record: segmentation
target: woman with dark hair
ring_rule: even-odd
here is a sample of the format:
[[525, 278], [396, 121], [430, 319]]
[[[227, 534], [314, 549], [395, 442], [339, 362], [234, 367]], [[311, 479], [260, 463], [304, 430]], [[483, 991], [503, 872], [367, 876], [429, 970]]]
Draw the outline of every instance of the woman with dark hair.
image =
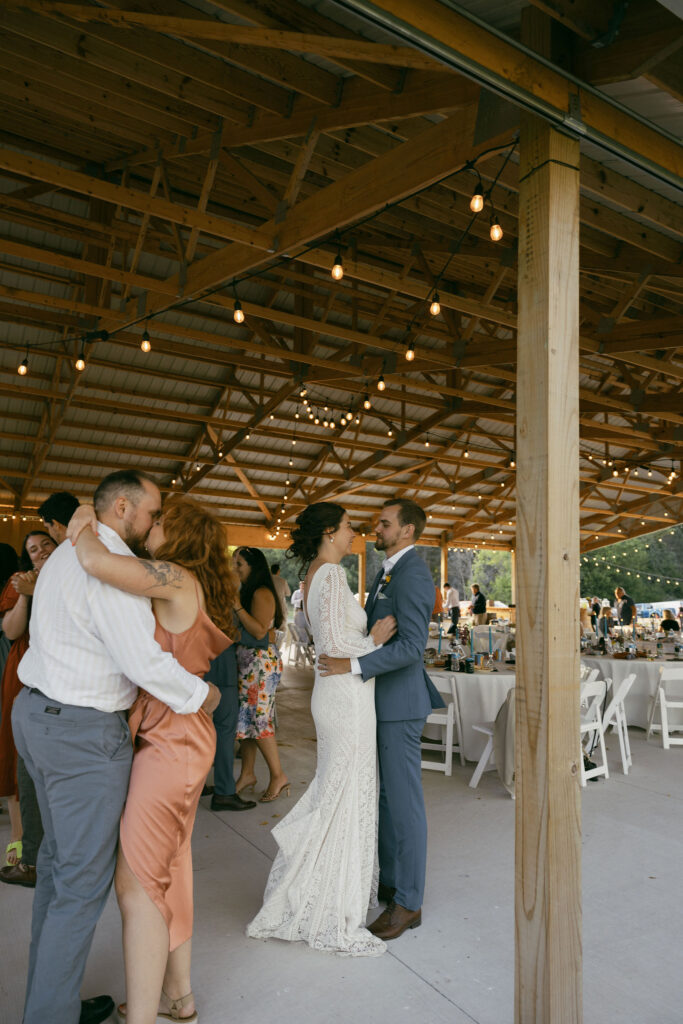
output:
[[[246, 931], [250, 937], [303, 941], [316, 949], [352, 956], [375, 956], [384, 952], [386, 944], [364, 927], [368, 905], [376, 905], [378, 785], [374, 683], [352, 673], [324, 677], [317, 670], [310, 708], [316, 725], [318, 758], [315, 777], [302, 799], [272, 831], [279, 848], [267, 882], [263, 907]], [[349, 553], [355, 534], [344, 507], [328, 502], [311, 505], [298, 517], [287, 556], [296, 557], [308, 568], [304, 590], [304, 609], [318, 651], [338, 657], [357, 657], [387, 642], [396, 631], [396, 621], [390, 615], [376, 623], [368, 637], [366, 614], [349, 589], [340, 560]]]
[[[190, 983], [192, 921], [193, 917], [191, 835], [201, 790], [215, 754], [216, 738], [212, 719], [201, 709], [193, 714], [179, 714], [155, 697], [141, 690], [127, 717], [135, 748], [128, 794], [121, 822], [115, 885], [122, 916], [127, 1003], [118, 1008], [120, 1017], [132, 1024], [151, 1024], [158, 1019], [194, 1022], [198, 1020]], [[153, 559], [147, 560], [111, 553], [87, 526], [98, 529], [93, 509], [81, 507], [70, 522], [70, 537], [76, 538], [76, 554], [86, 572], [121, 590], [150, 597], [157, 624], [154, 638], [192, 674], [204, 676], [211, 661], [229, 646], [234, 631], [232, 613], [237, 591], [228, 558], [224, 530], [216, 517], [190, 498], [171, 499], [159, 521], [151, 528], [145, 545]]]
[[283, 794], [290, 796], [290, 785], [281, 765], [273, 724], [274, 700], [282, 672], [282, 660], [275, 642], [275, 630], [282, 624], [282, 609], [265, 556], [258, 548], [240, 547], [234, 552], [233, 561], [241, 586], [235, 611], [241, 631], [237, 651], [239, 686], [239, 713], [236, 737], [241, 741], [241, 772], [236, 784], [236, 793], [254, 789], [257, 780], [254, 770], [257, 750], [261, 751], [270, 772], [269, 784], [259, 799], [264, 803], [273, 801]]
[[[23, 860], [22, 838], [22, 826], [17, 775], [17, 754], [12, 731], [11, 712], [14, 701], [23, 686], [18, 675], [18, 666], [29, 645], [29, 625], [31, 601], [40, 569], [57, 545], [43, 530], [31, 532], [25, 537], [19, 559], [19, 571], [11, 576], [0, 595], [0, 611], [3, 632], [11, 644], [2, 675], [2, 709], [0, 717], [0, 796], [7, 796], [11, 828], [11, 838], [6, 851], [5, 868], [17, 868], [27, 863]], [[35, 859], [37, 849], [30, 851], [29, 872], [21, 871], [26, 877], [25, 886], [35, 884]]]

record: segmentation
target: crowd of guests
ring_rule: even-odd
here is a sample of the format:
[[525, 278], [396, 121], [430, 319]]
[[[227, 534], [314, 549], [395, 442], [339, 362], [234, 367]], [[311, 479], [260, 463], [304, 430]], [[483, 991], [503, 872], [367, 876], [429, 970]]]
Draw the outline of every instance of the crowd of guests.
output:
[[[212, 810], [243, 811], [257, 806], [241, 794], [256, 788], [256, 758], [261, 753], [270, 777], [258, 800], [265, 803], [289, 794], [289, 781], [281, 763], [273, 723], [275, 697], [283, 668], [275, 635], [287, 616], [288, 585], [257, 548], [241, 547], [228, 559], [222, 526], [212, 514], [190, 498], [174, 498], [161, 510], [161, 495], [153, 481], [140, 472], [122, 471], [104, 478], [90, 507], [64, 491], [54, 495], [39, 509], [45, 529], [28, 532], [18, 557], [11, 545], [0, 545], [0, 668], [3, 672], [0, 729], [0, 795], [7, 798], [12, 833], [0, 874], [2, 882], [35, 888], [24, 1023], [33, 1024], [95, 1024], [109, 1017], [115, 1006], [108, 995], [81, 1001], [80, 987], [93, 933], [113, 879], [122, 916], [127, 997], [118, 1014], [132, 1024], [150, 1024], [157, 1019], [197, 1020], [190, 982], [192, 919], [192, 873], [190, 840], [198, 803], [213, 763]], [[242, 770], [236, 782], [232, 768], [237, 739]]]
[[[580, 610], [581, 627], [584, 633], [594, 632], [600, 637], [610, 636], [616, 626], [630, 627], [638, 620], [638, 611], [634, 601], [621, 586], [616, 586], [614, 593], [614, 603], [608, 598], [591, 597], [590, 601], [583, 599]], [[664, 609], [661, 619], [655, 610], [650, 613], [649, 620], [665, 633], [679, 633], [683, 624], [683, 605], [676, 612], [672, 609]]]

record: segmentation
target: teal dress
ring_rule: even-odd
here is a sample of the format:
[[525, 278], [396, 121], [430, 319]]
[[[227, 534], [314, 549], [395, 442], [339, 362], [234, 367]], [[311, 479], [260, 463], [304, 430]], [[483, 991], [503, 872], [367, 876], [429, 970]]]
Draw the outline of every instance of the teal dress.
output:
[[257, 739], [274, 736], [273, 718], [275, 694], [282, 675], [282, 662], [279, 650], [269, 639], [268, 632], [261, 638], [255, 637], [243, 627], [236, 649], [239, 686], [239, 712], [236, 736], [238, 740], [245, 739]]

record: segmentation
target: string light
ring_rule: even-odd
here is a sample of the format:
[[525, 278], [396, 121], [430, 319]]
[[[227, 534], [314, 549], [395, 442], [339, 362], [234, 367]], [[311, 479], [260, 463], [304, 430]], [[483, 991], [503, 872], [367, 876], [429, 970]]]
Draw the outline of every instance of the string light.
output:
[[28, 351], [25, 357], [20, 364], [17, 371], [19, 375], [24, 376], [28, 373]]
[[470, 210], [475, 214], [481, 212], [484, 206], [484, 201], [483, 188], [480, 178], [469, 203]]
[[84, 370], [86, 365], [85, 358], [85, 353], [82, 348], [81, 351], [75, 363], [75, 369], [80, 372]]
[[336, 281], [340, 281], [344, 275], [341, 252], [339, 249], [336, 255], [334, 264], [331, 270], [331, 276]]
[[383, 374], [380, 374], [377, 384], [377, 388], [379, 391], [383, 391], [386, 389], [386, 385], [385, 380]]
[[490, 223], [490, 232], [489, 232], [491, 240], [498, 243], [503, 237], [503, 231], [498, 219], [495, 215], [492, 215]]
[[405, 355], [406, 360], [410, 362], [414, 360], [415, 356], [414, 343], [411, 341], [408, 346]]
[[364, 397], [363, 404], [363, 408], [367, 411], [371, 409], [372, 405], [368, 394], [366, 393]]
[[306, 397], [308, 392], [305, 383], [302, 383], [301, 389], [300, 390], [299, 395], [302, 399]]
[[342, 413], [341, 417], [340, 418], [340, 426], [345, 427], [347, 422], [345, 414]]
[[434, 317], [438, 316], [441, 311], [438, 292], [435, 291], [429, 309], [430, 314]]
[[144, 353], [148, 353], [151, 349], [151, 345], [150, 336], [146, 326], [142, 336], [140, 348]]
[[240, 324], [244, 322], [245, 317], [240, 301], [236, 298], [234, 302], [233, 313], [233, 319], [235, 323]]
[[463, 458], [468, 459], [469, 457], [469, 451], [466, 447], [463, 453]]
[[391, 426], [388, 428], [387, 435], [389, 437], [393, 437], [393, 429]]

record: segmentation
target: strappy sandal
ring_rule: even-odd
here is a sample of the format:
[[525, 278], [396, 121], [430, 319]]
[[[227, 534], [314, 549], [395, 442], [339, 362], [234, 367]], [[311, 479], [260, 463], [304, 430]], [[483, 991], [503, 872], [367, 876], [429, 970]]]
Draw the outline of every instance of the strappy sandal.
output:
[[[4, 866], [10, 867], [14, 867], [21, 861], [22, 857], [23, 848], [21, 840], [9, 842], [6, 848], [6, 857]], [[11, 854], [15, 854], [12, 859]]]
[[[169, 1013], [157, 1011], [156, 1023], [166, 1021], [179, 1021], [185, 1024], [198, 1024], [198, 1014], [196, 1010], [188, 1017], [183, 1017], [179, 1016], [179, 1012], [187, 1002], [193, 998], [192, 992], [176, 1000], [172, 1000], [162, 988], [162, 995], [169, 1005]], [[118, 1006], [117, 1009], [119, 1020], [125, 1024], [127, 1017], [127, 1004], [123, 1003]]]
[[176, 1021], [189, 1022], [189, 1024], [196, 1024], [199, 1019], [196, 1009], [190, 1017], [181, 1017], [179, 1014], [187, 1002], [193, 999], [193, 994], [190, 992], [184, 996], [172, 1001], [167, 994], [162, 988], [162, 995], [169, 1005], [169, 1013], [157, 1013], [157, 1021]]

